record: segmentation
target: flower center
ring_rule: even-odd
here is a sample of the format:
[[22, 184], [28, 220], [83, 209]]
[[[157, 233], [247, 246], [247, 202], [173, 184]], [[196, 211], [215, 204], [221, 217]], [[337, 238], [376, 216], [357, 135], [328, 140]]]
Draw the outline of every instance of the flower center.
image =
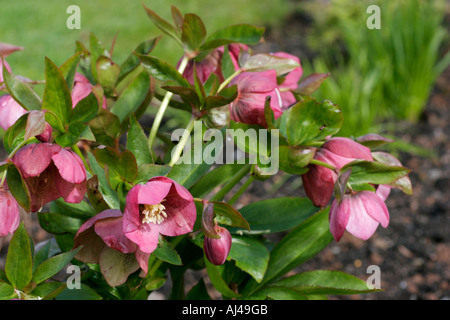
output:
[[167, 216], [167, 214], [164, 210], [166, 209], [165, 206], [160, 203], [159, 204], [153, 205], [144, 204], [143, 207], [142, 213], [144, 216], [142, 220], [142, 223], [148, 223], [161, 224]]

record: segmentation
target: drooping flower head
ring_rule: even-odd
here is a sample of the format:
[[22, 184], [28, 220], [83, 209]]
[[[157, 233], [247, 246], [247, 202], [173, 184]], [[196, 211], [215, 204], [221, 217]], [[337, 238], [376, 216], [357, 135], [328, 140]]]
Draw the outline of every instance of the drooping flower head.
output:
[[[348, 138], [338, 137], [334, 137], [326, 141], [316, 153], [314, 159], [324, 162], [333, 166], [338, 170], [347, 164], [355, 160], [359, 160], [374, 161], [370, 149]], [[337, 173], [329, 168], [317, 165], [309, 165], [309, 171], [301, 176], [306, 194], [316, 206], [323, 207], [327, 205], [332, 196], [337, 178]]]
[[80, 157], [71, 150], [67, 150], [55, 144], [47, 143], [36, 143], [27, 145], [19, 150], [11, 160], [21, 173], [30, 192], [31, 200], [31, 211], [36, 212], [44, 205], [49, 202], [57, 199], [63, 197], [66, 202], [73, 203], [79, 203], [84, 197], [86, 190], [86, 173], [84, 165]]
[[0, 186], [0, 237], [4, 237], [15, 232], [19, 225], [20, 221], [20, 210], [19, 205], [14, 197], [10, 192], [6, 183]]
[[389, 223], [389, 212], [382, 198], [377, 193], [368, 191], [363, 191], [352, 194], [345, 194], [339, 202], [336, 198], [333, 202], [330, 209], [330, 231], [337, 242], [338, 242], [346, 230], [359, 239], [366, 240], [372, 236], [380, 223], [385, 229]]
[[270, 105], [274, 113], [275, 120], [283, 113], [280, 107], [280, 99], [279, 92], [277, 88], [277, 75], [275, 70], [271, 69], [266, 71], [258, 72], [244, 72], [238, 75], [230, 82], [230, 86], [237, 85], [238, 96], [230, 105], [230, 116], [233, 121], [251, 124], [256, 124], [265, 127], [267, 126], [264, 113], [265, 102], [267, 97], [271, 96], [271, 101]]
[[123, 231], [128, 238], [139, 246], [140, 250], [146, 253], [152, 253], [157, 247], [160, 234], [167, 236], [176, 236], [188, 233], [192, 231], [196, 218], [196, 209], [193, 198], [187, 189], [170, 179], [162, 176], [153, 178], [143, 185], [137, 185], [132, 188], [127, 195], [123, 223]]

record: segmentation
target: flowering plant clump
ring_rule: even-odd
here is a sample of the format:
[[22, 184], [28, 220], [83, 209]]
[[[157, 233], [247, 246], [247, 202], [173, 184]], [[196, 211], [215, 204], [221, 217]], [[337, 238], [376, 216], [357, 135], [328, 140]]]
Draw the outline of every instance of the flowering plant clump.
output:
[[[201, 19], [196, 14], [183, 14], [172, 6], [173, 23], [166, 21], [149, 8], [143, 7], [154, 24], [185, 51], [175, 67], [151, 53], [160, 38], [145, 40], [120, 64], [92, 33], [88, 46], [77, 41], [75, 53], [60, 65], [45, 57], [45, 81], [32, 81], [17, 75], [7, 61], [8, 55], [22, 48], [0, 43], [1, 68], [0, 81], [0, 125], [5, 131], [2, 143], [8, 156], [0, 162], [0, 237], [12, 235], [4, 269], [0, 273], [0, 299], [147, 299], [152, 292], [170, 282], [171, 299], [221, 298], [226, 299], [315, 299], [332, 294], [370, 293], [379, 290], [367, 286], [365, 281], [342, 272], [320, 270], [297, 273], [293, 271], [334, 241], [339, 241], [345, 232], [364, 240], [370, 238], [379, 226], [386, 228], [390, 221], [385, 201], [392, 188], [411, 194], [408, 170], [391, 154], [373, 149], [391, 141], [374, 133], [352, 139], [337, 136], [345, 117], [339, 107], [328, 100], [317, 101], [311, 96], [329, 74], [312, 74], [304, 77], [300, 58], [284, 52], [256, 53], [251, 47], [261, 41], [265, 29], [245, 24], [228, 26], [208, 34]], [[279, 172], [302, 177], [305, 196], [265, 199], [236, 208], [235, 203], [253, 181], [270, 178]], [[49, 241], [34, 246], [21, 219], [21, 211], [37, 217], [41, 227], [49, 233]], [[189, 270], [203, 270], [203, 277], [188, 290], [184, 288], [184, 273]], [[169, 108], [176, 112], [169, 113], [184, 127], [171, 132], [165, 120]], [[77, 277], [55, 278], [66, 265], [77, 271]], [[33, 87], [44, 84], [42, 97]], [[143, 121], [151, 115], [149, 130]], [[207, 289], [204, 277], [208, 277], [212, 287]], [[280, 239], [266, 236], [277, 233]]]

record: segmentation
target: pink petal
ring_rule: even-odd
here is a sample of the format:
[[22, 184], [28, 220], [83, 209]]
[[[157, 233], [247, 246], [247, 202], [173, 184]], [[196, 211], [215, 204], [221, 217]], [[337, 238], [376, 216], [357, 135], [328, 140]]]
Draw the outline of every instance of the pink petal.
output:
[[388, 185], [380, 185], [377, 187], [376, 194], [384, 201], [386, 201], [390, 193], [392, 187]]
[[139, 204], [144, 204], [153, 205], [161, 203], [165, 199], [168, 194], [170, 190], [172, 185], [172, 181], [167, 180], [153, 180], [151, 179], [145, 184], [141, 186], [137, 199]]
[[194, 201], [187, 201], [175, 196], [169, 196], [165, 205], [166, 209], [167, 217], [158, 227], [159, 233], [169, 236], [176, 236], [188, 233], [192, 231], [195, 223], [196, 217], [196, 209]]
[[30, 212], [36, 212], [40, 209], [47, 203], [57, 199], [60, 197], [60, 193], [59, 193], [55, 183], [54, 177], [59, 175], [55, 166], [52, 164], [39, 175], [35, 177], [24, 178], [26, 184], [28, 188], [30, 193], [31, 201]]
[[364, 205], [360, 197], [356, 196], [351, 196], [346, 199], [347, 205], [350, 206], [346, 209], [350, 211], [350, 216], [346, 228], [347, 231], [356, 237], [360, 239], [365, 240], [369, 239], [374, 233], [378, 227], [379, 223], [375, 220], [368, 214]]
[[76, 235], [74, 236], [76, 237], [83, 232], [88, 229], [94, 226], [94, 225], [98, 220], [113, 217], [121, 217], [122, 215], [121, 211], [117, 209], [107, 209], [97, 214], [93, 217], [84, 222], [82, 226], [79, 229]]
[[[24, 108], [17, 103], [10, 95], [7, 94], [0, 96], [0, 127], [6, 130], [10, 127], [23, 115], [28, 112]], [[0, 82], [2, 82], [1, 78]]]
[[141, 224], [140, 214], [139, 210], [138, 195], [142, 185], [136, 185], [129, 191], [126, 197], [126, 203], [124, 211], [123, 226], [123, 230], [126, 234], [134, 231], [138, 229]]
[[0, 186], [0, 237], [4, 237], [9, 234], [13, 234], [18, 227], [20, 222], [20, 210], [19, 206], [17, 202], [10, 192], [4, 191]]
[[148, 271], [148, 262], [150, 254], [142, 251], [138, 248], [137, 247], [135, 254], [136, 259], [139, 264], [141, 268], [145, 273], [145, 275]]
[[123, 253], [128, 253], [135, 252], [136, 248], [136, 244], [132, 242], [127, 238], [123, 232], [123, 217], [122, 215], [118, 217], [112, 217], [98, 220], [94, 226], [96, 234], [102, 238], [106, 245], [110, 247]]
[[[298, 85], [298, 83], [303, 73], [303, 70], [301, 66], [299, 66], [287, 74], [283, 82], [279, 87], [282, 88], [293, 89], [297, 89]], [[296, 56], [283, 52], [278, 52], [273, 54], [274, 56], [278, 56], [278, 57], [291, 59], [295, 61], [299, 64], [300, 64], [300, 59]]]
[[132, 242], [136, 243], [140, 250], [146, 253], [151, 253], [157, 248], [159, 240], [159, 225], [151, 223], [147, 223], [145, 224], [141, 224], [141, 226], [133, 231], [129, 232], [125, 232], [126, 237], [132, 241]]
[[333, 153], [338, 156], [346, 158], [357, 159], [371, 161], [373, 160], [370, 149], [358, 143], [351, 139], [343, 137], [335, 137], [326, 141], [322, 147], [322, 149], [325, 149]]
[[37, 144], [30, 144], [20, 149], [13, 157], [12, 161], [16, 166], [23, 176], [25, 178], [30, 177], [34, 177], [38, 176], [50, 165], [53, 155], [61, 150], [61, 147], [55, 144], [45, 143], [39, 143]]
[[244, 72], [232, 79], [230, 86], [237, 85], [239, 93], [269, 93], [277, 88], [276, 71], [272, 69], [260, 72]]
[[330, 222], [330, 231], [337, 242], [339, 241], [346, 229], [347, 224], [349, 220], [350, 214], [351, 209], [348, 204], [348, 201], [343, 201], [340, 205], [335, 198], [332, 204], [330, 210], [330, 214], [329, 218]]
[[51, 157], [60, 174], [62, 178], [66, 181], [70, 183], [77, 184], [81, 183], [86, 180], [86, 173], [84, 165], [81, 159], [78, 155], [71, 151], [64, 149], [60, 149], [60, 151], [56, 153]]
[[385, 228], [388, 226], [390, 217], [389, 218], [389, 213], [387, 208], [384, 202], [376, 193], [367, 191], [363, 191], [358, 194], [367, 212], [374, 220], [378, 222]]

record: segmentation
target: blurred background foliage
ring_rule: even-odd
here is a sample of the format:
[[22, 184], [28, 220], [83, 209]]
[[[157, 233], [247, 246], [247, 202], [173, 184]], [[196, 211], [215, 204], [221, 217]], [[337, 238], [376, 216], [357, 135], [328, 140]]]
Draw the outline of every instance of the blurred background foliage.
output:
[[[44, 1], [26, 0], [16, 1], [0, 0], [0, 41], [21, 46], [25, 49], [12, 55], [7, 59], [14, 73], [36, 80], [42, 79], [44, 74], [44, 57], [47, 56], [57, 64], [62, 64], [75, 51], [75, 41], [87, 43], [91, 31], [108, 49], [116, 38], [113, 54], [114, 61], [121, 63], [141, 41], [152, 38], [161, 34], [146, 15], [142, 3], [166, 19], [171, 20], [170, 7], [175, 4], [182, 13], [193, 12], [201, 17], [210, 33], [229, 24], [246, 23], [267, 27], [269, 31], [290, 28], [289, 22], [292, 17], [307, 17], [309, 26], [302, 38], [313, 55], [309, 57], [301, 57], [305, 75], [315, 72], [330, 72], [331, 76], [327, 78], [315, 95], [319, 100], [328, 99], [337, 104], [343, 109], [345, 121], [339, 135], [362, 135], [369, 132], [389, 134], [394, 132], [399, 121], [414, 123], [419, 120], [438, 75], [450, 65], [449, 40], [449, 30], [443, 24], [445, 16], [449, 11], [449, 0], [371, 0], [228, 0], [224, 2], [213, 0], [143, 0], [114, 1], [110, 0], [48, 0]], [[163, 37], [152, 53], [175, 65], [182, 54], [181, 49], [168, 37]], [[70, 15], [65, 10], [74, 3], [81, 8], [81, 30], [69, 30], [66, 26], [66, 21]], [[368, 18], [367, 7], [374, 4], [381, 8], [381, 29], [368, 29], [365, 24]]]

